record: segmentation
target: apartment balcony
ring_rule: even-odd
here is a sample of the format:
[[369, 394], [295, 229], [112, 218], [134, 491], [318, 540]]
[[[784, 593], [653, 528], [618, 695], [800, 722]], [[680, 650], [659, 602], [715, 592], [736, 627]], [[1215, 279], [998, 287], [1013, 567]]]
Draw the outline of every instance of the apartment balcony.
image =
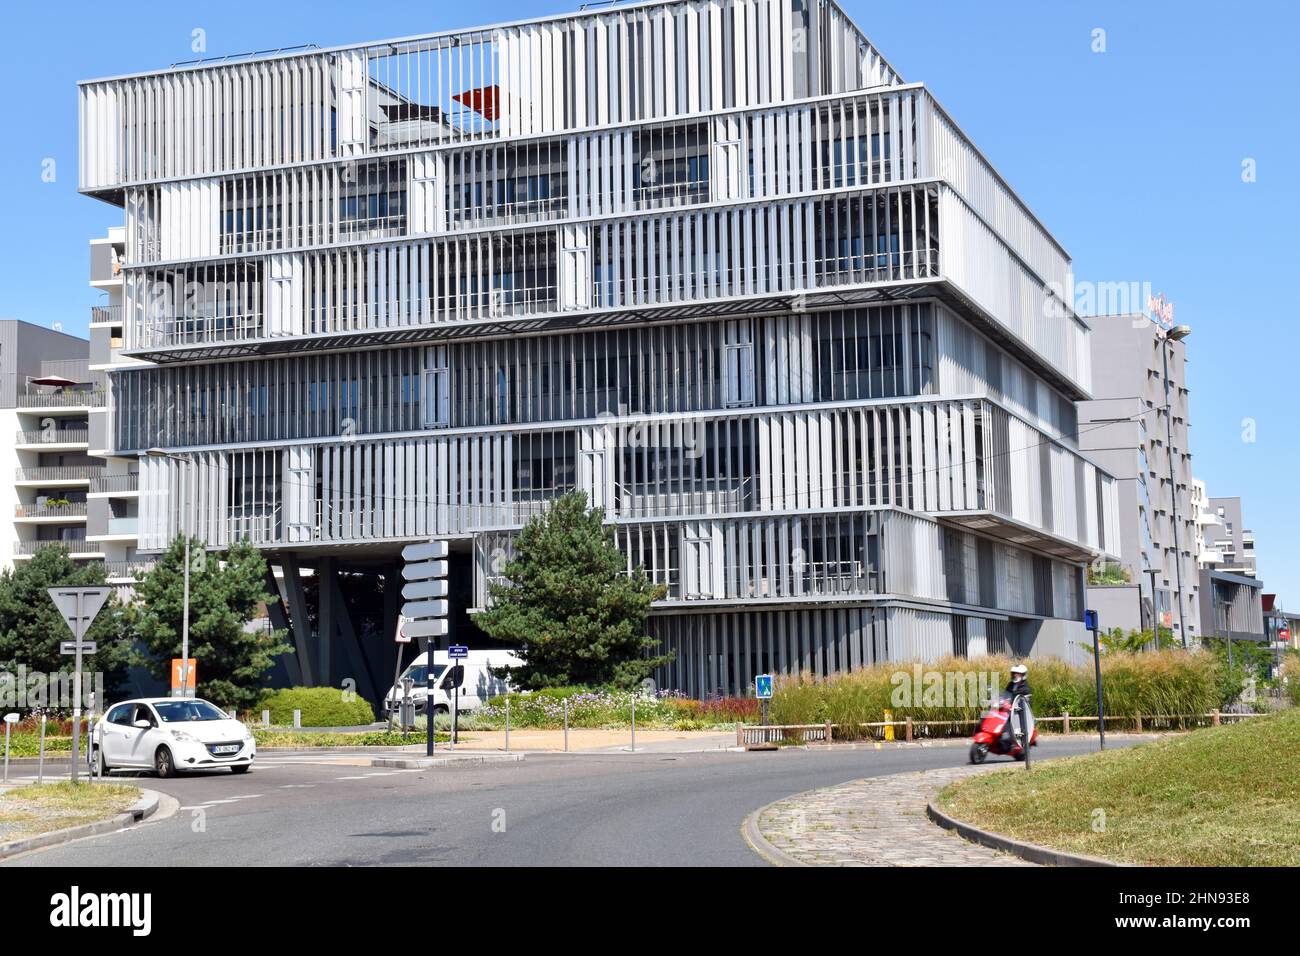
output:
[[15, 541], [13, 555], [15, 559], [25, 559], [33, 556], [43, 549], [53, 547], [65, 548], [73, 558], [84, 558], [103, 557], [102, 552], [97, 546], [83, 538], [62, 540], [37, 540]]
[[156, 566], [154, 561], [105, 561], [104, 566], [107, 579], [112, 583], [127, 583], [138, 581], [142, 575], [152, 570]]
[[33, 411], [50, 410], [85, 409], [103, 407], [106, 401], [106, 393], [101, 390], [70, 391], [61, 390], [49, 392], [31, 392], [18, 395], [16, 405], [20, 409]]
[[715, 515], [742, 512], [751, 508], [753, 479], [748, 477], [739, 479], [725, 478], [690, 482], [690, 489], [673, 490], [672, 482], [625, 485], [616, 483], [613, 514], [620, 518], [638, 518], [683, 515]]
[[137, 472], [132, 474], [102, 475], [91, 477], [89, 485], [89, 493], [94, 495], [132, 497], [138, 496], [139, 488], [139, 476]]
[[93, 478], [102, 474], [104, 470], [104, 465], [70, 465], [17, 467], [15, 474], [15, 484], [19, 486], [34, 486], [67, 487], [86, 485]]
[[16, 434], [16, 447], [23, 450], [32, 449], [48, 450], [81, 448], [88, 446], [89, 430], [81, 428], [20, 430]]
[[58, 504], [52, 503], [20, 503], [15, 506], [15, 522], [56, 523], [64, 521], [84, 521], [87, 515], [87, 503], [82, 501]]

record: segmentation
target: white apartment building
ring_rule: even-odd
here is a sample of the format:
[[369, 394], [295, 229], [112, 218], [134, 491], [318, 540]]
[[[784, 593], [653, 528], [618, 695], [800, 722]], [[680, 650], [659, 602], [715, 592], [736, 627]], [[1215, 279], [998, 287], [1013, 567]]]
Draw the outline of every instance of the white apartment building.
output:
[[7, 439], [0, 443], [0, 496], [0, 538], [0, 567], [10, 567], [33, 556], [41, 548], [53, 545], [65, 547], [75, 559], [95, 559], [103, 556], [87, 538], [88, 489], [99, 464], [87, 456], [89, 415], [104, 406], [103, 378], [88, 370], [86, 341], [60, 331], [17, 320], [0, 320], [0, 426]]
[[327, 683], [353, 676], [363, 694], [389, 679], [403, 544], [437, 535], [452, 542], [453, 638], [482, 646], [472, 618], [521, 525], [559, 495], [580, 490], [603, 509], [626, 559], [669, 588], [650, 625], [674, 659], [659, 682], [695, 695], [744, 692], [761, 671], [834, 671], [876, 661], [995, 650], [1073, 655], [1082, 639], [1083, 568], [1119, 548], [1115, 482], [1077, 448], [1075, 402], [1090, 397], [1089, 329], [1052, 290], [1068, 288], [1069, 256], [921, 83], [908, 83], [829, 0], [672, 0], [349, 46], [195, 64], [81, 83], [81, 191], [123, 209], [120, 367], [113, 364], [104, 452], [138, 470], [138, 549], [156, 552], [187, 524], [214, 549], [244, 537], [263, 548], [283, 588], [273, 616], [290, 626], [297, 648], [285, 679]]

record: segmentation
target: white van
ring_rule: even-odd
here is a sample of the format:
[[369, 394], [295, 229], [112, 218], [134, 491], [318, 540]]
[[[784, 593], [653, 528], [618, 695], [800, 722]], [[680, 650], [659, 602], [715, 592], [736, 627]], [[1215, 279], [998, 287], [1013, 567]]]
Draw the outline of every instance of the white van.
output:
[[[454, 696], [449, 663], [456, 663], [463, 667], [463, 679], [459, 688], [458, 712], [471, 711], [493, 697], [507, 692], [509, 688], [506, 682], [492, 675], [488, 668], [521, 665], [522, 661], [509, 650], [471, 650], [466, 658], [449, 662], [447, 650], [436, 650], [434, 654], [433, 672], [434, 688], [433, 713], [450, 713]], [[412, 661], [386, 695], [381, 706], [383, 718], [399, 709], [403, 692], [403, 679], [412, 678], [412, 698], [416, 714], [426, 714], [427, 697], [428, 653], [421, 653]]]

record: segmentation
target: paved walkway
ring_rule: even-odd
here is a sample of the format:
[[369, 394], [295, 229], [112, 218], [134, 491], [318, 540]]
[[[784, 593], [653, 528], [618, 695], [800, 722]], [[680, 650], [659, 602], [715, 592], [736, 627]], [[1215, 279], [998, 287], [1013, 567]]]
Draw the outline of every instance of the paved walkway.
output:
[[927, 818], [924, 810], [931, 797], [949, 783], [986, 769], [968, 766], [880, 776], [798, 794], [762, 808], [752, 822], [768, 848], [757, 842], [760, 854], [787, 865], [846, 866], [985, 866], [1032, 865], [1018, 858], [972, 844], [956, 834], [938, 827]]

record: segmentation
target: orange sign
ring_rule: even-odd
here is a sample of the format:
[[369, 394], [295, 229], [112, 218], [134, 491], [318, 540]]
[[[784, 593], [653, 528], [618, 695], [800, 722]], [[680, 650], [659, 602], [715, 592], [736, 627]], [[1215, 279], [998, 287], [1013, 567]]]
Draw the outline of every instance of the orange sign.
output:
[[[171, 691], [173, 696], [179, 696], [182, 683], [182, 659], [174, 658], [171, 662]], [[185, 676], [186, 695], [193, 696], [196, 683], [196, 659], [190, 658], [188, 662], [188, 670]]]

